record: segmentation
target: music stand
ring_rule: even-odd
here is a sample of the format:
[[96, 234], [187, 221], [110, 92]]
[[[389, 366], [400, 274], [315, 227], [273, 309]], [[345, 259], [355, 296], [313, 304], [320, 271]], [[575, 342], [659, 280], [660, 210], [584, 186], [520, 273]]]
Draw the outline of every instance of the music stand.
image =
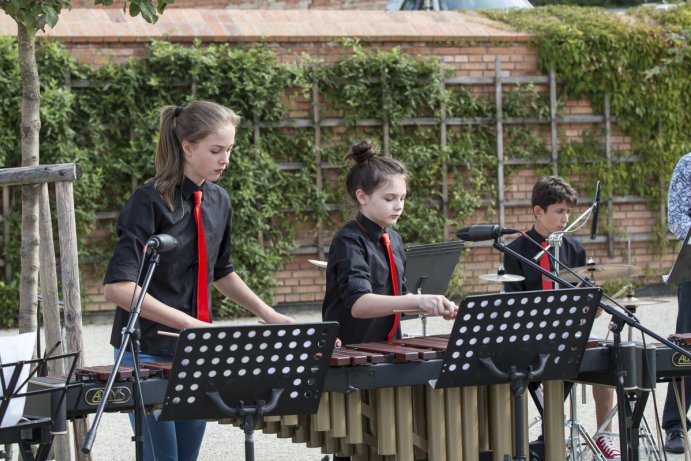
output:
[[498, 384], [510, 382], [514, 401], [514, 420], [516, 436], [516, 459], [525, 460], [523, 403], [526, 387], [529, 382], [552, 380], [576, 380], [602, 292], [599, 288], [572, 288], [559, 290], [489, 294], [466, 297], [462, 302], [450, 336], [440, 374], [432, 386], [439, 388]]
[[[464, 244], [460, 241], [449, 241], [440, 243], [424, 244], [411, 246], [406, 249], [406, 268], [405, 272], [408, 288], [413, 294], [434, 294], [445, 295], [455, 268], [458, 263]], [[423, 315], [405, 315], [402, 320], [420, 318], [422, 323], [422, 335], [426, 337], [426, 325], [427, 317]]]
[[676, 284], [691, 280], [691, 228], [690, 228], [683, 242], [678, 255], [668, 275], [663, 275], [662, 278], [664, 283], [674, 283]]
[[245, 459], [254, 461], [253, 431], [258, 420], [265, 415], [311, 414], [317, 412], [324, 382], [339, 328], [338, 322], [323, 322], [270, 325], [249, 325], [187, 329], [181, 332], [174, 357], [171, 374], [159, 420], [218, 419], [226, 417], [238, 417], [245, 434]]
[[[60, 397], [50, 400], [56, 404], [51, 406], [49, 417], [26, 414], [14, 425], [0, 428], [0, 444], [14, 443], [18, 445], [21, 458], [26, 461], [45, 461], [50, 454], [54, 435], [67, 433], [65, 391], [76, 364], [76, 359], [80, 352], [75, 352], [52, 356], [52, 352], [56, 349], [57, 345], [45, 357], [35, 359], [4, 364], [0, 363], [0, 383], [2, 391], [0, 406], [0, 423], [4, 420], [12, 399], [29, 398], [38, 394], [58, 392]], [[68, 375], [62, 386], [30, 391], [24, 390], [30, 379], [36, 377], [47, 365], [47, 361], [67, 359], [71, 359]], [[12, 369], [9, 379], [5, 379], [5, 369]], [[34, 453], [32, 449], [32, 445], [39, 445]], [[29, 373], [24, 372], [26, 366]]]

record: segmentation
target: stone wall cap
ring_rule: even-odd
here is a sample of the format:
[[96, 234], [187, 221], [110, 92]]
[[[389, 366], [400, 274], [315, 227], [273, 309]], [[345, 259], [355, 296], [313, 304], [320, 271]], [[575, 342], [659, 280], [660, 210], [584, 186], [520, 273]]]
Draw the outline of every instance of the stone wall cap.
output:
[[[204, 41], [233, 42], [265, 41], [270, 42], [331, 41], [347, 37], [368, 41], [455, 41], [459, 40], [508, 41], [529, 41], [533, 37], [529, 33], [513, 30], [507, 25], [487, 18], [477, 13], [449, 11], [437, 12], [414, 11], [328, 10], [239, 10], [217, 9], [167, 9], [156, 24], [148, 24], [140, 17], [133, 18], [121, 9], [107, 8], [76, 8], [62, 12], [59, 21], [54, 29], [46, 28], [45, 33], [39, 32], [38, 37], [54, 38], [64, 42], [134, 42], [154, 39], [174, 41], [187, 41], [198, 39]], [[16, 35], [16, 23], [8, 16], [0, 11], [0, 35]]]

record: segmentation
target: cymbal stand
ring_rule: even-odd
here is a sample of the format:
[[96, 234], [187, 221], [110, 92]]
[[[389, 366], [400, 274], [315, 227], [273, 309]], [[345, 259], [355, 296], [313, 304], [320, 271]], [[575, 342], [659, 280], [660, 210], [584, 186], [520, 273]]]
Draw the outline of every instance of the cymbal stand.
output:
[[[641, 419], [641, 424], [639, 432], [639, 436], [643, 442], [643, 448], [649, 459], [656, 461], [661, 461], [660, 451], [646, 418], [644, 414]], [[598, 427], [597, 432], [602, 432], [618, 411], [618, 404], [615, 404], [602, 425]], [[628, 278], [628, 285], [624, 287], [626, 290], [626, 298], [634, 299], [634, 291], [630, 275]], [[624, 308], [632, 314], [636, 314], [637, 305], [632, 302], [631, 304], [624, 304]], [[631, 241], [629, 238], [627, 242], [628, 258], [628, 264], [632, 265], [631, 254]], [[627, 325], [629, 342], [633, 341], [633, 326]]]
[[[565, 422], [569, 430], [569, 436], [567, 444], [567, 461], [580, 461], [585, 459], [584, 454], [588, 451], [593, 453], [592, 459], [599, 461], [607, 461], [596, 446], [594, 441], [590, 436], [585, 428], [577, 418], [577, 384], [574, 383], [569, 393], [570, 403], [570, 419]], [[563, 239], [563, 232], [557, 232], [549, 236], [547, 240], [549, 246], [554, 247], [554, 256], [555, 260], [559, 261], [560, 253], [560, 249]], [[554, 273], [559, 277], [559, 264], [554, 264]], [[554, 288], [559, 290], [559, 284], [555, 280]], [[581, 450], [581, 446], [585, 444], [588, 450]]]
[[[660, 451], [646, 418], [643, 414], [639, 431], [639, 436], [643, 442], [643, 448], [649, 460], [661, 461], [661, 456]], [[618, 298], [626, 292], [625, 298], [631, 299], [635, 299], [635, 294], [631, 280], [631, 276], [628, 276], [628, 285], [626, 285], [611, 297]], [[597, 429], [596, 434], [604, 432], [605, 429], [610, 423], [618, 412], [618, 402], [613, 407], [601, 425]], [[630, 304], [623, 303], [623, 307], [632, 314], [635, 314], [638, 306], [633, 302]], [[632, 266], [631, 249], [631, 240], [628, 239], [627, 244], [628, 260], [628, 264]], [[633, 342], [633, 328], [629, 323], [627, 326], [628, 331], [627, 336], [629, 342]]]

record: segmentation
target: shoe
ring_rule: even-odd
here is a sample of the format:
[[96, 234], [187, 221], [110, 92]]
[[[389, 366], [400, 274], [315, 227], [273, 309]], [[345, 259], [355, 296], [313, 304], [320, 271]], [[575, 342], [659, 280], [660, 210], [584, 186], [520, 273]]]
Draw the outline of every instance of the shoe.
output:
[[671, 431], [666, 433], [665, 447], [665, 451], [678, 454], [684, 453], [685, 447], [683, 432], [679, 431]]
[[610, 435], [606, 434], [600, 434], [595, 437], [595, 442], [597, 447], [603, 456], [609, 461], [619, 461], [621, 458], [621, 456], [619, 448]]

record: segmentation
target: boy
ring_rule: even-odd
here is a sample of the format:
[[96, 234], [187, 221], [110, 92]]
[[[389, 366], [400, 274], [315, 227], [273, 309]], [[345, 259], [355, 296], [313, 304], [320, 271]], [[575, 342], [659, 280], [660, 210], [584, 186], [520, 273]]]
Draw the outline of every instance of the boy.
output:
[[[526, 233], [528, 237], [539, 245], [546, 246], [546, 239], [553, 233], [563, 231], [566, 227], [572, 207], [577, 204], [577, 195], [573, 187], [560, 177], [546, 176], [538, 179], [533, 188], [531, 202], [535, 219], [535, 223], [531, 230]], [[506, 273], [524, 276], [526, 278], [520, 282], [508, 282], [503, 285], [507, 292], [553, 289], [555, 284], [533, 268], [507, 254], [503, 261]], [[577, 267], [586, 265], [586, 254], [580, 242], [564, 234], [562, 244], [559, 248], [559, 260], [569, 267]], [[604, 386], [593, 386], [593, 393], [596, 409], [596, 418], [598, 429], [603, 424], [613, 406], [614, 389]], [[595, 442], [598, 448], [608, 461], [620, 460], [620, 451], [610, 435], [611, 420], [603, 432], [596, 435]], [[532, 260], [540, 251], [537, 245], [521, 236], [510, 243], [507, 247]], [[546, 254], [538, 262], [544, 268], [554, 272], [554, 263]], [[553, 254], [553, 249], [549, 252]]]

